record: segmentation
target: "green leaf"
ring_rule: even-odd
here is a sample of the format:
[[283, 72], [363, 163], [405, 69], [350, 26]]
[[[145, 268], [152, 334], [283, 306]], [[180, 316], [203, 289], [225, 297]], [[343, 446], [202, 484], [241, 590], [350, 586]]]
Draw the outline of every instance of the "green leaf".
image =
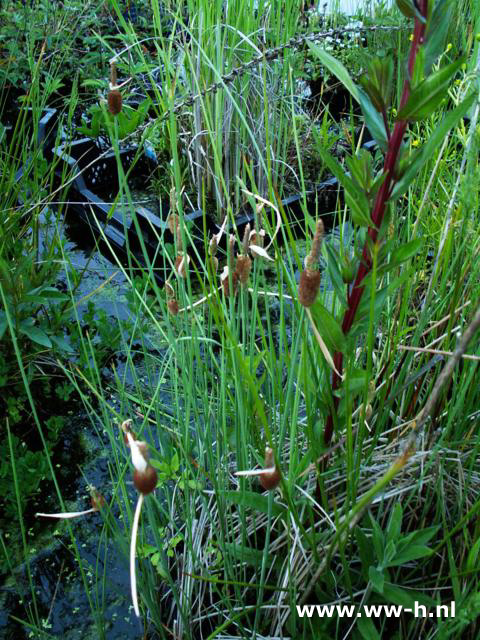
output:
[[383, 118], [381, 114], [377, 111], [370, 98], [365, 91], [359, 89], [358, 92], [361, 109], [365, 119], [366, 124], [370, 132], [382, 151], [386, 151], [388, 143]]
[[427, 142], [413, 157], [410, 165], [405, 171], [402, 177], [393, 188], [390, 200], [394, 200], [405, 193], [411, 183], [418, 174], [421, 168], [440, 147], [443, 140], [450, 130], [467, 112], [473, 104], [476, 98], [476, 94], [473, 91], [467, 98], [454, 109], [448, 113], [438, 125], [433, 130]]
[[382, 530], [377, 522], [370, 513], [370, 519], [372, 526], [372, 539], [376, 557], [379, 563], [383, 561], [384, 553], [384, 539]]
[[467, 559], [466, 568], [468, 572], [473, 572], [478, 571], [478, 560], [480, 553], [480, 536], [474, 544], [470, 550]]
[[373, 566], [369, 566], [369, 579], [373, 587], [378, 593], [383, 594], [383, 590], [384, 586], [385, 578], [383, 571], [380, 570]]
[[383, 589], [383, 597], [389, 602], [400, 605], [404, 607], [414, 609], [416, 601], [417, 602], [426, 606], [435, 606], [436, 604], [434, 600], [425, 595], [421, 592], [416, 590], [407, 590], [387, 582], [385, 582]]
[[432, 66], [440, 55], [444, 50], [446, 36], [450, 25], [453, 8], [453, 4], [451, 0], [436, 0], [431, 18], [429, 19], [425, 35], [425, 60], [424, 71], [426, 75], [430, 73]]
[[5, 332], [8, 325], [6, 316], [5, 312], [0, 310], [0, 340], [1, 340]]
[[340, 259], [338, 253], [331, 242], [322, 242], [322, 252], [326, 260], [328, 273], [330, 277], [333, 288], [339, 300], [343, 306], [347, 307], [347, 300], [345, 291], [345, 287], [339, 267]]
[[52, 343], [46, 333], [36, 326], [32, 326], [31, 324], [24, 321], [20, 324], [19, 329], [20, 333], [24, 334], [34, 342], [40, 345], [48, 348], [52, 348]]
[[424, 545], [428, 543], [431, 539], [436, 534], [440, 527], [439, 525], [434, 526], [415, 531], [403, 537], [400, 542], [398, 546], [399, 550], [401, 546], [415, 545]]
[[358, 368], [354, 368], [348, 372], [348, 387], [350, 393], [354, 393], [363, 392], [365, 389], [367, 381], [367, 371]]
[[408, 562], [432, 555], [433, 550], [428, 547], [419, 545], [412, 545], [400, 552], [397, 551], [395, 557], [388, 561], [388, 563], [384, 566], [391, 567], [396, 566], [400, 566]]
[[416, 14], [412, 0], [396, 0], [397, 7], [404, 16], [408, 18], [414, 18]]
[[328, 311], [317, 299], [311, 307], [311, 312], [315, 322], [315, 324], [329, 351], [333, 352], [337, 351], [344, 352], [346, 351], [346, 339], [341, 327], [337, 321], [329, 311]]
[[367, 537], [359, 525], [354, 529], [355, 537], [357, 542], [358, 548], [363, 570], [366, 578], [368, 576], [368, 568], [373, 565], [375, 561], [371, 540]]
[[350, 210], [353, 222], [358, 226], [367, 228], [371, 226], [374, 226], [371, 217], [369, 203], [364, 193], [360, 192], [358, 194], [354, 195], [347, 191], [345, 191], [345, 202]]
[[451, 82], [453, 76], [467, 59], [463, 56], [454, 62], [442, 68], [430, 75], [412, 90], [406, 104], [397, 114], [396, 120], [419, 121], [430, 116], [447, 94], [447, 90]]
[[424, 244], [423, 238], [418, 238], [396, 248], [392, 251], [392, 255], [391, 264], [387, 266], [395, 267], [399, 265], [403, 262], [409, 259], [417, 253]]
[[[227, 491], [222, 494], [225, 496], [226, 500], [238, 505], [242, 505], [267, 514], [269, 509], [268, 502], [269, 504], [270, 497], [261, 495], [258, 493], [250, 491]], [[274, 517], [285, 515], [286, 511], [285, 507], [273, 501], [271, 512]]]
[[400, 536], [403, 513], [402, 507], [400, 502], [397, 502], [392, 510], [386, 532], [387, 540], [396, 540]]
[[310, 41], [307, 41], [308, 46], [314, 54], [320, 61], [346, 88], [357, 102], [360, 102], [359, 97], [359, 92], [358, 88], [354, 83], [344, 65], [338, 60], [314, 43]]
[[341, 165], [322, 147], [317, 133], [312, 129], [317, 142], [319, 142], [317, 150], [321, 158], [324, 163], [334, 176], [335, 176], [346, 192], [348, 192], [354, 195], [358, 195], [359, 190], [351, 179], [346, 173]]
[[381, 637], [378, 632], [376, 628], [372, 619], [363, 615], [361, 618], [357, 618], [357, 622], [356, 626], [361, 636], [364, 640], [381, 640]]
[[52, 342], [53, 343], [62, 351], [64, 351], [68, 353], [72, 353], [75, 351], [74, 350], [64, 337], [55, 335], [51, 335], [50, 338]]

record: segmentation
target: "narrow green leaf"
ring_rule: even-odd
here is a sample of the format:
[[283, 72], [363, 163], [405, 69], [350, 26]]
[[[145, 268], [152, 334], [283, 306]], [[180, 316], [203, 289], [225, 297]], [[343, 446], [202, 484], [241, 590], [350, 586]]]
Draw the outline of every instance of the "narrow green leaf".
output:
[[363, 617], [357, 618], [357, 622], [356, 626], [361, 636], [364, 640], [381, 640], [381, 637], [378, 632], [372, 619], [365, 616], [361, 616]]
[[385, 582], [383, 589], [383, 597], [389, 602], [400, 605], [404, 607], [414, 609], [416, 602], [428, 606], [435, 606], [436, 602], [421, 592], [416, 590], [406, 590], [400, 587], [387, 582]]
[[347, 191], [345, 191], [345, 201], [350, 210], [354, 224], [361, 227], [367, 227], [374, 226], [371, 217], [369, 205], [367, 198], [363, 193], [361, 194], [354, 195]]
[[340, 257], [331, 242], [322, 242], [322, 252], [326, 260], [328, 273], [329, 274], [334, 291], [342, 305], [347, 306], [347, 300], [345, 290], [345, 285], [343, 281], [339, 267]]
[[359, 103], [359, 92], [358, 88], [353, 81], [344, 65], [338, 60], [316, 44], [310, 41], [307, 41], [308, 46], [314, 54], [320, 61], [347, 89], [355, 100]]
[[432, 555], [433, 551], [431, 548], [425, 546], [417, 545], [412, 545], [401, 552], [397, 553], [395, 557], [388, 561], [386, 567], [400, 566], [408, 562]]
[[[269, 496], [264, 496], [258, 493], [250, 491], [227, 491], [223, 493], [227, 501], [228, 501], [238, 505], [242, 505], [264, 513], [268, 514], [268, 510]], [[271, 513], [274, 517], [278, 517], [284, 515], [286, 511], [285, 507], [273, 501]]]
[[404, 16], [408, 18], [414, 18], [416, 14], [415, 11], [412, 0], [396, 0], [397, 7]]
[[420, 149], [416, 153], [413, 157], [410, 165], [405, 171], [402, 177], [396, 184], [392, 191], [390, 199], [394, 200], [405, 193], [411, 183], [418, 174], [421, 168], [440, 147], [443, 140], [450, 130], [468, 111], [476, 99], [476, 95], [473, 91], [467, 98], [454, 109], [448, 113], [438, 125], [433, 130], [426, 144]]
[[400, 502], [397, 502], [392, 510], [391, 514], [387, 528], [387, 540], [396, 540], [400, 536], [403, 513], [402, 507]]
[[403, 537], [398, 546], [399, 550], [402, 546], [417, 545], [424, 545], [428, 543], [438, 531], [440, 527], [439, 525], [434, 526], [415, 531]]
[[425, 60], [424, 71], [426, 75], [430, 73], [432, 66], [444, 50], [446, 36], [450, 25], [453, 8], [453, 4], [451, 0], [436, 0], [434, 6], [432, 15], [428, 22], [425, 37]]
[[341, 327], [337, 321], [329, 311], [328, 311], [317, 299], [310, 309], [315, 322], [315, 324], [321, 336], [330, 352], [338, 351], [342, 352], [346, 352], [346, 339]]
[[388, 143], [383, 119], [381, 115], [374, 106], [370, 98], [365, 91], [359, 89], [358, 92], [360, 106], [365, 119], [365, 122], [371, 134], [379, 146], [384, 151], [386, 151]]
[[417, 253], [423, 245], [423, 238], [417, 238], [398, 247], [392, 253], [392, 262], [394, 262], [394, 267], [409, 259]]
[[343, 168], [336, 159], [331, 156], [331, 154], [322, 147], [319, 139], [314, 129], [314, 135], [319, 143], [317, 150], [323, 162], [340, 183], [345, 190], [353, 195], [359, 195], [359, 190], [349, 176], [345, 172]]
[[380, 570], [373, 566], [369, 566], [369, 579], [373, 587], [378, 593], [382, 594], [384, 586], [385, 578], [383, 571]]
[[438, 106], [442, 100], [447, 94], [447, 90], [453, 76], [460, 68], [465, 61], [465, 56], [462, 57], [450, 64], [440, 69], [429, 76], [412, 90], [407, 102], [397, 115], [395, 120], [419, 121], [431, 115]]
[[6, 316], [5, 312], [4, 312], [0, 310], [0, 340], [1, 340], [5, 332], [8, 325]]

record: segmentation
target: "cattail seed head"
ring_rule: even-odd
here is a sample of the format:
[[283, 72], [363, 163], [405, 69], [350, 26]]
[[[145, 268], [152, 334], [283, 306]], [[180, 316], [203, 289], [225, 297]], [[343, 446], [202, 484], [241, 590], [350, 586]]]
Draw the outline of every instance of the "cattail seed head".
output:
[[276, 488], [280, 483], [281, 475], [279, 471], [275, 466], [274, 456], [272, 448], [267, 447], [265, 451], [265, 468], [273, 470], [267, 474], [263, 474], [259, 476], [260, 483], [265, 490], [272, 490]]
[[176, 258], [175, 263], [175, 270], [179, 277], [185, 279], [187, 274], [188, 266], [190, 261], [190, 257], [186, 254], [179, 252]]
[[249, 276], [251, 269], [252, 262], [251, 258], [247, 255], [239, 255], [236, 261], [235, 274], [236, 274], [241, 285], [244, 286], [247, 284]]
[[324, 224], [320, 218], [317, 222], [313, 240], [310, 252], [307, 257], [305, 263], [306, 268], [313, 270], [315, 267], [318, 260], [320, 254], [321, 244], [323, 238], [324, 230]]
[[313, 305], [319, 289], [321, 277], [320, 271], [312, 270], [307, 268], [301, 273], [298, 292], [298, 298], [300, 303], [305, 307], [309, 307]]
[[173, 236], [174, 235], [175, 235], [177, 227], [179, 226], [179, 219], [177, 214], [173, 213], [168, 216], [167, 222], [168, 226], [168, 227]]
[[213, 273], [216, 273], [218, 269], [219, 263], [218, 258], [215, 256], [210, 256], [210, 258], [209, 258], [211, 266]]
[[111, 89], [108, 94], [107, 100], [108, 102], [108, 109], [111, 114], [115, 116], [121, 112], [122, 108], [122, 95], [118, 89]]
[[179, 312], [179, 308], [178, 301], [174, 298], [169, 298], [167, 301], [167, 307], [170, 314], [176, 316]]
[[247, 255], [248, 250], [251, 228], [250, 223], [247, 223], [247, 224], [245, 228], [242, 243], [242, 252]]
[[134, 470], [133, 479], [133, 483], [135, 487], [138, 491], [144, 495], [151, 493], [156, 487], [158, 478], [155, 470], [152, 466], [148, 465], [145, 470], [142, 472], [136, 469]]
[[235, 272], [232, 273], [232, 282], [230, 287], [230, 283], [228, 267], [225, 267], [222, 273], [221, 279], [224, 295], [229, 298], [231, 295], [235, 295], [238, 288], [238, 284], [239, 278], [238, 274]]

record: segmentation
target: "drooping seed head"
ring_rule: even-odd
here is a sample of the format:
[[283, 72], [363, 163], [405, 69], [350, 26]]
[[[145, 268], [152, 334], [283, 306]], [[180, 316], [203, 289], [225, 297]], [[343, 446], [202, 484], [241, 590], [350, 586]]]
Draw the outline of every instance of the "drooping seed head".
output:
[[111, 89], [108, 94], [107, 100], [108, 102], [108, 109], [111, 114], [115, 116], [121, 112], [122, 108], [122, 95], [118, 89]]
[[259, 480], [262, 487], [266, 490], [272, 490], [276, 488], [280, 483], [281, 475], [279, 471], [275, 466], [274, 455], [273, 450], [268, 446], [265, 451], [265, 469], [271, 469], [270, 473], [265, 473], [259, 476]]
[[143, 472], [136, 469], [134, 470], [133, 479], [133, 483], [135, 487], [138, 491], [144, 495], [146, 495], [154, 491], [156, 487], [158, 479], [155, 469], [151, 466], [149, 464]]

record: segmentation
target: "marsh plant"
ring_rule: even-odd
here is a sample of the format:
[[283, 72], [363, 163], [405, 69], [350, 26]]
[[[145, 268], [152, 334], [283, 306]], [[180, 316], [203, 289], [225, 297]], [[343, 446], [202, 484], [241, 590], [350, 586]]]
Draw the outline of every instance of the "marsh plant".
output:
[[[323, 164], [338, 181], [337, 236], [329, 234], [319, 212], [302, 207], [306, 241], [297, 242], [285, 215], [280, 190], [287, 135], [293, 139], [299, 173], [303, 165], [289, 53], [282, 61], [220, 85], [219, 92], [200, 92], [257, 51], [254, 33], [260, 33], [266, 48], [295, 33], [299, 18], [293, 5], [234, 3], [165, 3], [174, 36], [166, 40], [162, 26], [165, 16], [153, 2], [154, 44], [164, 91], [152, 83], [152, 102], [163, 120], [169, 149], [170, 215], [164, 222], [175, 242], [167, 282], [160, 288], [147, 255], [143, 279], [132, 282], [131, 272], [116, 260], [130, 288], [128, 303], [134, 319], [118, 339], [124, 367], [107, 378], [96, 364], [94, 344], [78, 327], [78, 339], [94, 370], [86, 371], [64, 358], [57, 365], [87, 409], [94, 428], [103, 428], [110, 469], [99, 514], [107, 537], [130, 557], [131, 591], [135, 616], [161, 637], [324, 638], [331, 637], [476, 638], [478, 634], [479, 469], [478, 408], [479, 250], [477, 196], [468, 198], [478, 184], [479, 40], [480, 16], [475, 2], [458, 6], [447, 0], [399, 0], [388, 21], [413, 27], [404, 34], [405, 60], [372, 54], [359, 80], [319, 42], [307, 44], [311, 55], [346, 87], [376, 145], [373, 155], [354, 134], [342, 155], [317, 145]], [[455, 600], [456, 618], [418, 618], [405, 612], [400, 618], [300, 617], [297, 604], [378, 604], [431, 607]], [[194, 242], [184, 214], [185, 175], [180, 142], [187, 141], [191, 172], [203, 207], [210, 189], [216, 199], [219, 228], [208, 236], [206, 218], [204, 252]], [[111, 52], [119, 72], [125, 76], [130, 53], [143, 51], [132, 25], [112, 1], [125, 48]], [[242, 200], [256, 215], [240, 235], [233, 213]], [[106, 635], [101, 608], [89, 600], [100, 636]], [[460, 10], [468, 17], [468, 38], [456, 37]], [[183, 110], [174, 107], [188, 92], [200, 96]], [[120, 190], [131, 198], [128, 182], [119, 162]], [[28, 612], [30, 628], [41, 627], [34, 606]], [[269, 104], [269, 89], [283, 86], [280, 99]], [[118, 152], [119, 137], [114, 125], [110, 130], [113, 149]], [[447, 43], [462, 41], [464, 53]], [[59, 491], [59, 514], [66, 514]]]

